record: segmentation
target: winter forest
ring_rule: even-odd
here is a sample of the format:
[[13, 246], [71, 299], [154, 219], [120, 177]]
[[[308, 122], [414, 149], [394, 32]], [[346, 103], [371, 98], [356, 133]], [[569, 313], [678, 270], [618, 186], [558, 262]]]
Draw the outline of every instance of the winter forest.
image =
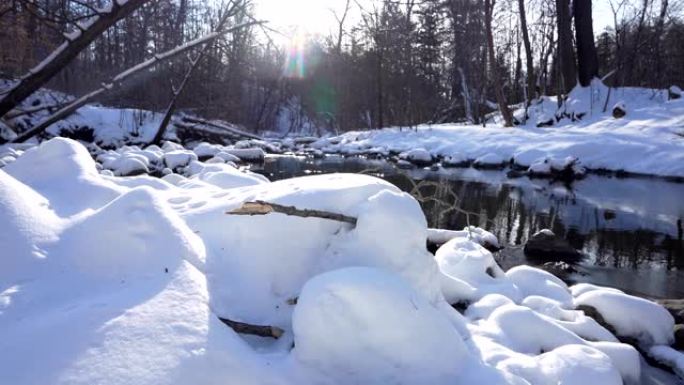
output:
[[[678, 1], [630, 1], [606, 0], [598, 17], [600, 29], [594, 30], [591, 1], [447, 1], [443, 0], [369, 1], [343, 0], [329, 3], [329, 28], [311, 32], [297, 26], [261, 24], [254, 5], [246, 1], [229, 5], [195, 0], [144, 1], [123, 20], [107, 29], [48, 83], [53, 89], [78, 96], [142, 61], [210, 33], [230, 11], [224, 28], [254, 22], [238, 30], [220, 36], [205, 53], [177, 102], [177, 109], [242, 125], [251, 131], [262, 132], [278, 128], [295, 131], [312, 130], [340, 132], [367, 127], [412, 126], [420, 123], [465, 122], [482, 124], [496, 103], [525, 104], [539, 96], [568, 94], [576, 84], [576, 76], [585, 87], [597, 75], [609, 86], [664, 88], [681, 83], [684, 76], [684, 35], [683, 4]], [[60, 0], [7, 0], [0, 10], [0, 43], [4, 48], [0, 57], [0, 71], [6, 77], [21, 76], [36, 65], [64, 41], [65, 35], [78, 31], [78, 22], [93, 16], [107, 2]], [[174, 86], [182, 82], [190, 60], [184, 56], [158, 64], [155, 70], [125, 84], [123, 88], [99, 97], [98, 101], [115, 106], [160, 111], [167, 107]], [[507, 112], [507, 125], [514, 123]]]
[[0, 385], [673, 385], [684, 385], [684, 92], [684, 0], [0, 0]]

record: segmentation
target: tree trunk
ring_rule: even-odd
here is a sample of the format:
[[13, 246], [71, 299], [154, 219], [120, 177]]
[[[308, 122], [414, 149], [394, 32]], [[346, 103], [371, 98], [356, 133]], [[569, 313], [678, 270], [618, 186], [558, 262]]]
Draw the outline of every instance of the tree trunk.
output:
[[529, 106], [532, 100], [536, 98], [536, 92], [533, 60], [532, 51], [529, 35], [524, 4], [524, 0], [518, 0], [520, 19], [522, 34], [526, 57], [527, 83], [527, 105]]
[[567, 94], [573, 89], [577, 82], [577, 71], [573, 46], [571, 24], [571, 18], [569, 4], [569, 0], [556, 0], [556, 6], [558, 33], [558, 59], [560, 70], [561, 90]]
[[592, 16], [592, 5], [591, 0], [573, 0], [574, 11], [578, 64], [578, 75], [581, 86], [586, 87], [590, 85], [593, 78], [598, 76], [598, 59], [594, 40]]
[[485, 22], [485, 30], [488, 48], [488, 53], [492, 76], [492, 84], [494, 88], [497, 101], [501, 113], [504, 120], [504, 127], [513, 127], [513, 116], [507, 104], [502, 85], [495, 54], [492, 26], [493, 8], [496, 0], [484, 0]]
[[44, 85], [75, 58], [84, 49], [107, 29], [118, 21], [119, 21], [150, 0], [130, 0], [120, 5], [118, 1], [112, 0], [111, 11], [100, 13], [95, 21], [88, 27], [80, 31], [79, 35], [67, 40], [61, 45], [46, 59], [28, 72], [0, 101], [0, 118]]

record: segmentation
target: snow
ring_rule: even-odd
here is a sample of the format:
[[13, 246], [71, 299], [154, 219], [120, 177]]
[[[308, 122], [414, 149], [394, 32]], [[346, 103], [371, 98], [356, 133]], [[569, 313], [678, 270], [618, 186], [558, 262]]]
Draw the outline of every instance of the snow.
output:
[[[196, 161], [197, 154], [171, 143], [143, 148], [131, 146], [101, 153], [102, 173], [82, 143], [57, 137], [32, 148], [1, 150], [16, 159], [0, 170], [0, 356], [0, 382], [11, 384], [284, 384], [508, 384], [638, 384], [642, 366], [636, 349], [621, 342], [573, 306], [589, 297], [599, 311], [608, 309], [607, 321], [619, 310], [627, 315], [615, 323], [619, 332], [627, 330], [662, 346], [665, 324], [660, 306], [602, 288], [576, 285], [570, 288], [551, 275], [532, 268], [516, 268], [504, 273], [481, 243], [493, 244], [494, 236], [478, 228], [438, 234], [448, 240], [433, 257], [424, 247], [430, 232], [418, 202], [389, 183], [370, 176], [343, 174], [316, 175], [274, 182], [227, 164]], [[240, 216], [226, 213], [253, 199], [357, 217], [356, 226], [332, 220], [282, 215]], [[240, 335], [219, 321], [218, 316], [253, 324], [277, 326], [285, 331], [280, 340]], [[165, 175], [160, 179], [147, 176], [116, 177], [124, 171], [114, 163], [135, 160]], [[191, 159], [174, 172], [165, 163], [176, 155]], [[461, 301], [468, 302], [464, 317], [449, 304]]]
[[420, 164], [427, 164], [431, 163], [433, 159], [431, 154], [423, 148], [416, 148], [399, 154], [399, 158], [413, 163]]
[[[401, 130], [397, 127], [378, 130], [348, 132], [337, 137], [319, 140], [310, 146], [326, 153], [364, 153], [371, 148], [402, 153], [417, 148], [424, 149], [433, 157], [445, 157], [445, 165], [466, 163], [471, 159], [484, 166], [500, 165], [514, 159], [516, 165], [524, 168], [543, 163], [545, 159], [563, 160], [569, 157], [576, 158], [589, 170], [609, 170], [651, 175], [684, 177], [684, 138], [677, 134], [677, 127], [684, 125], [684, 99], [667, 100], [667, 90], [655, 90], [639, 88], [619, 88], [611, 90], [607, 112], [602, 112], [609, 89], [595, 83], [591, 88], [577, 89], [570, 94], [568, 103], [559, 111], [555, 98], [545, 97], [530, 107], [527, 124], [510, 128], [490, 123], [485, 126], [455, 124], [421, 125], [414, 130]], [[614, 120], [610, 107], [621, 101], [629, 106], [629, 113], [623, 118]], [[536, 127], [537, 119], [555, 121], [552, 127]], [[523, 109], [516, 112], [522, 122]], [[557, 114], [562, 118], [558, 123], [553, 118]], [[577, 114], [584, 116], [577, 121]]]
[[442, 274], [442, 290], [447, 301], [453, 304], [463, 301], [476, 301], [488, 294], [496, 293], [503, 294], [517, 302], [520, 298], [519, 290], [495, 262], [491, 253], [478, 244], [462, 237], [452, 239], [437, 250], [435, 258]]
[[637, 339], [642, 346], [659, 345], [668, 345], [674, 342], [673, 330], [674, 326], [674, 320], [671, 314], [661, 306], [653, 302], [647, 300], [611, 290], [596, 289], [586, 292], [575, 298], [575, 304], [580, 305], [586, 305], [594, 307], [609, 324], [614, 327], [618, 335]]
[[557, 301], [563, 308], [573, 308], [573, 298], [567, 286], [562, 280], [543, 270], [528, 266], [523, 265], [514, 267], [506, 272], [506, 276], [519, 288], [523, 297], [538, 295]]
[[309, 281], [303, 289], [293, 316], [293, 330], [295, 334], [295, 348], [293, 352], [295, 359], [307, 367], [315, 367], [322, 378], [329, 377], [340, 383], [388, 384], [393, 383], [416, 384], [439, 384], [454, 383], [469, 359], [469, 354], [461, 337], [443, 314], [398, 277], [378, 269], [352, 267], [320, 275]]
[[672, 368], [675, 373], [681, 378], [684, 378], [684, 353], [676, 350], [668, 346], [662, 345], [657, 345], [651, 347], [647, 352], [649, 356], [660, 363]]
[[172, 169], [176, 169], [180, 167], [184, 167], [190, 164], [190, 162], [197, 160], [197, 156], [194, 152], [186, 150], [174, 150], [165, 153], [163, 157], [164, 163], [167, 167]]

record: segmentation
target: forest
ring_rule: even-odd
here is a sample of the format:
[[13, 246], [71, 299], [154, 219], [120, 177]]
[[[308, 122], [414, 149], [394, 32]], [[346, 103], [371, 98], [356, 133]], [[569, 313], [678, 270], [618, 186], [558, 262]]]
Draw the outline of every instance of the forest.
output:
[[[675, 0], [606, 0], [611, 13], [598, 16], [611, 19], [602, 30], [593, 31], [591, 1], [548, 0], [516, 1], [426, 0], [340, 1], [330, 9], [331, 26], [329, 33], [308, 33], [294, 27], [277, 29], [260, 20], [248, 0], [227, 4], [194, 0], [141, 1], [127, 18], [107, 29], [48, 81], [50, 88], [80, 96], [119, 73], [147, 59], [210, 33], [228, 11], [227, 26], [255, 22], [221, 36], [205, 49], [177, 102], [177, 109], [208, 118], [229, 121], [254, 132], [318, 130], [333, 132], [390, 126], [413, 126], [420, 123], [466, 122], [481, 125], [498, 106], [528, 103], [541, 95], [566, 95], [579, 82], [586, 86], [597, 75], [608, 86], [666, 88], [684, 80], [684, 26], [682, 2]], [[103, 1], [47, 0], [7, 0], [0, 9], [0, 73], [5, 78], [20, 77], [47, 57], [69, 34], [78, 30], [78, 23], [96, 14]], [[97, 97], [100, 102], [114, 106], [164, 111], [192, 63], [191, 57], [177, 57], [160, 64], [119, 89]], [[509, 112], [502, 111], [507, 125], [517, 124]]]

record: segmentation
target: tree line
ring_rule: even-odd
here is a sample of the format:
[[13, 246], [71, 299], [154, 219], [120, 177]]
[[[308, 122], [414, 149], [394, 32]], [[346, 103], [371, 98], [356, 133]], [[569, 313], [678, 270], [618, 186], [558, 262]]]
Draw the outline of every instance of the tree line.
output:
[[[7, 0], [0, 5], [0, 77], [17, 79], [33, 71], [63, 44], [81, 39], [96, 16], [127, 5], [134, 9], [107, 25], [72, 58], [56, 64], [57, 70], [44, 85], [80, 97], [129, 68], [215, 31], [219, 25], [242, 26], [216, 37], [215, 41], [158, 63], [119, 87], [95, 96], [95, 100], [108, 105], [138, 108], [162, 112], [178, 111], [236, 123], [256, 132], [278, 129], [340, 131], [391, 126], [410, 127], [420, 123], [463, 122], [482, 124], [498, 109], [505, 125], [517, 124], [508, 106], [530, 104], [542, 95], [565, 95], [579, 83], [585, 87], [597, 76], [609, 85], [662, 88], [682, 83], [684, 76], [684, 23], [681, 0], [608, 0], [611, 19], [606, 30], [594, 31], [591, 0], [377, 0], [370, 2], [341, 0], [331, 12], [331, 32], [327, 35], [302, 35], [292, 31], [275, 31], [270, 25], [261, 23], [250, 0], [235, 0], [225, 3], [196, 0], [130, 0], [126, 3], [109, 0]], [[281, 35], [288, 35], [289, 44], [281, 45]]]

